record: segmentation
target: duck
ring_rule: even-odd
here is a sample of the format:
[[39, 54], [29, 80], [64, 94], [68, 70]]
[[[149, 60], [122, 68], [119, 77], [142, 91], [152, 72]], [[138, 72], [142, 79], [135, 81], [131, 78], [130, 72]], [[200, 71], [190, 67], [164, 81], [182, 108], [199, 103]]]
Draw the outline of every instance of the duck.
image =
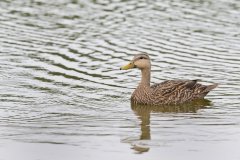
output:
[[149, 54], [140, 54], [136, 54], [133, 58], [128, 64], [121, 67], [120, 70], [138, 69], [141, 70], [141, 80], [131, 96], [131, 103], [135, 104], [154, 105], [176, 105], [203, 99], [209, 92], [219, 85], [216, 83], [209, 85], [204, 85], [199, 83], [199, 80], [181, 80], [183, 79], [167, 80], [156, 84], [150, 85], [151, 71], [151, 62]]

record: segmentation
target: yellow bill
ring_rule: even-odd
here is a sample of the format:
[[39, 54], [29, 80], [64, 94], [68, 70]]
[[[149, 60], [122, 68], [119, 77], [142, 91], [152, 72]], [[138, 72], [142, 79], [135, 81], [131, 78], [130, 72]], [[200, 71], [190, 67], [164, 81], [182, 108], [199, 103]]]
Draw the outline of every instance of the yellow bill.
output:
[[121, 67], [120, 70], [126, 70], [134, 68], [135, 66], [133, 62], [130, 62], [130, 63], [126, 65]]

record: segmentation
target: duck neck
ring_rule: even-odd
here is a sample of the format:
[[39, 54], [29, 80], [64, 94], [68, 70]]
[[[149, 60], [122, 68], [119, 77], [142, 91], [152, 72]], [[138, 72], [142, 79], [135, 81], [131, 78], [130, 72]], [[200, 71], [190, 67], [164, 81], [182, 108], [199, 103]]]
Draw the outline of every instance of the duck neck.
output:
[[151, 68], [146, 68], [141, 70], [142, 75], [140, 84], [138, 85], [141, 86], [150, 87], [150, 80], [151, 74], [150, 76], [151, 72]]

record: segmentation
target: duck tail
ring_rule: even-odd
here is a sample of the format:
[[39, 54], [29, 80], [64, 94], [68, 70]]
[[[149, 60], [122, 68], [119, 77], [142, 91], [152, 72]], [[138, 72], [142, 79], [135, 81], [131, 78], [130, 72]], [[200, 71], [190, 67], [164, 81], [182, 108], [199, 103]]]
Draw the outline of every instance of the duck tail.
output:
[[205, 93], [210, 91], [217, 87], [218, 86], [217, 82], [216, 84], [210, 85], [206, 87], [204, 91]]
[[202, 88], [201, 92], [200, 90], [200, 94], [199, 92], [196, 97], [199, 98], [203, 98], [212, 90], [218, 86], [218, 84], [211, 84], [213, 85], [204, 86], [204, 88]]

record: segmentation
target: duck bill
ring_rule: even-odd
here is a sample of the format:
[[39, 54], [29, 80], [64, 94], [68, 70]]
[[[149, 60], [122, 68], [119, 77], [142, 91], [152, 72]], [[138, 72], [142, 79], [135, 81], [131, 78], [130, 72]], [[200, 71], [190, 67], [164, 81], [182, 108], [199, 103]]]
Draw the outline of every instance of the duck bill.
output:
[[126, 65], [121, 67], [120, 70], [126, 70], [130, 69], [135, 68], [135, 66], [133, 62], [131, 61], [130, 63]]

